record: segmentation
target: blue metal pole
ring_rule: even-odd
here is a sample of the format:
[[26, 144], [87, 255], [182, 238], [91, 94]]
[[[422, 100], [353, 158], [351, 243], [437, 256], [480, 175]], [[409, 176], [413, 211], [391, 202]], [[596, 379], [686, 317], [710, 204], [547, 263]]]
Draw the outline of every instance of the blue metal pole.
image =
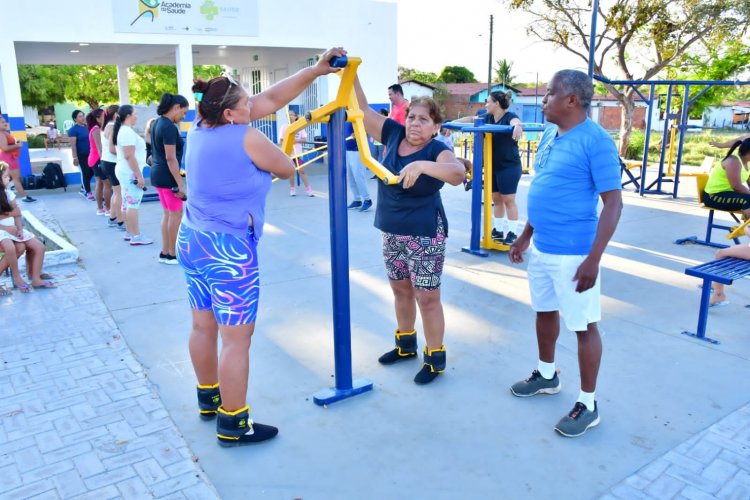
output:
[[593, 79], [594, 71], [594, 62], [595, 54], [596, 38], [597, 20], [598, 14], [599, 0], [594, 0], [592, 8], [592, 13], [591, 28], [589, 44], [589, 50], [588, 73], [589, 77]]
[[339, 109], [332, 114], [328, 126], [329, 195], [332, 283], [335, 373], [335, 388], [322, 390], [314, 395], [314, 402], [319, 405], [329, 404], [372, 389], [372, 383], [368, 380], [352, 380], [350, 308], [349, 269], [348, 254], [348, 226], [346, 202], [347, 196], [345, 147], [344, 134], [345, 110]]
[[[655, 93], [655, 86], [651, 84], [648, 105], [648, 115], [646, 125], [645, 136], [644, 140], [643, 165], [642, 170], [645, 171], [648, 164], [648, 154], [650, 142], [650, 133], [652, 109]], [[658, 173], [658, 190], [661, 190], [662, 171], [660, 169]], [[642, 182], [641, 186], [643, 186]]]
[[663, 171], [669, 128], [671, 120], [671, 112], [670, 114], [671, 107], [673, 87], [672, 85], [668, 85], [668, 90], [665, 111], [664, 115], [665, 119], [663, 130], [662, 141], [662, 146], [660, 156], [659, 171], [662, 172]]
[[[477, 131], [474, 132], [473, 155], [473, 170], [472, 187], [471, 210], [471, 228], [470, 243], [468, 247], [463, 247], [461, 251], [479, 256], [486, 257], [490, 254], [480, 248], [480, 235], [482, 223], [482, 197], [484, 186], [484, 169], [483, 132]], [[484, 125], [484, 120], [480, 118], [474, 120], [474, 126], [477, 127]]]
[[678, 147], [675, 170], [675, 174], [673, 194], [673, 198], [677, 198], [682, 155], [684, 144], [684, 139], [688, 117], [689, 107], [690, 101], [689, 97], [690, 91], [690, 83], [686, 84], [683, 96], [682, 110], [680, 120], [680, 129], [679, 127], [680, 137]]

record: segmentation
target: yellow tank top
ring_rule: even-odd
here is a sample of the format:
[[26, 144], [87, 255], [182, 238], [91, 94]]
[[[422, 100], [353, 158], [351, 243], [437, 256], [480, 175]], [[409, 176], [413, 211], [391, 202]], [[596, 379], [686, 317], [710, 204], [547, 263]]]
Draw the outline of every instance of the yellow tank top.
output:
[[[726, 171], [724, 167], [720, 165], [712, 170], [705, 188], [705, 192], [711, 194], [734, 191], [728, 179]], [[740, 176], [742, 184], [746, 184], [750, 175], [750, 170], [742, 167], [740, 171]]]

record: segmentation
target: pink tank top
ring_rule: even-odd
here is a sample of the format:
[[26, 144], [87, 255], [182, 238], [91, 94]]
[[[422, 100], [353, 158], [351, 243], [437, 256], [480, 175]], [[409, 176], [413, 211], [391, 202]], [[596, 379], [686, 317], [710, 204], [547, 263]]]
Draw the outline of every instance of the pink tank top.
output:
[[93, 167], [97, 165], [100, 159], [100, 153], [93, 138], [93, 133], [100, 130], [100, 126], [96, 125], [89, 131], [89, 136], [90, 152], [88, 158], [88, 166]]

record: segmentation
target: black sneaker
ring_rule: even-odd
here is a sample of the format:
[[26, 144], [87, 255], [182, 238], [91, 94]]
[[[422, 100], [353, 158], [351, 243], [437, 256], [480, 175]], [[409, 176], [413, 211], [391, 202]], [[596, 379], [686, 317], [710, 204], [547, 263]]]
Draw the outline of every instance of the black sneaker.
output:
[[593, 412], [589, 410], [583, 402], [576, 402], [573, 409], [564, 417], [558, 422], [554, 429], [563, 436], [568, 437], [577, 437], [582, 435], [590, 428], [597, 426], [600, 422], [597, 403], [595, 401], [595, 407]]
[[372, 201], [369, 199], [365, 199], [362, 203], [361, 207], [359, 210], [360, 212], [364, 212], [370, 209], [372, 205]]
[[278, 429], [273, 426], [253, 422], [249, 417], [249, 409], [247, 406], [234, 412], [227, 412], [220, 405], [217, 410], [217, 437], [219, 445], [226, 447], [238, 446], [258, 443], [274, 438], [278, 433]]
[[21, 200], [29, 203], [37, 201], [36, 199], [32, 197], [27, 195]]
[[515, 242], [517, 238], [516, 234], [511, 231], [509, 231], [505, 238], [503, 242], [506, 245], [511, 245]]
[[493, 227], [491, 234], [492, 239], [495, 241], [503, 242], [504, 238], [504, 234], [502, 231], [498, 231], [494, 228]]
[[347, 209], [359, 209], [363, 206], [362, 201], [358, 201], [356, 200], [352, 202], [347, 206]]

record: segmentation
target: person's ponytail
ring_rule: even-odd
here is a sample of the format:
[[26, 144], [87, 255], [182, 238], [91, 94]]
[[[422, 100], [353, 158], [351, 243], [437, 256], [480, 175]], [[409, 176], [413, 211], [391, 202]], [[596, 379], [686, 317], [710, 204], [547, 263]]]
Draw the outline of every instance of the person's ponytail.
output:
[[122, 121], [120, 117], [119, 112], [115, 117], [112, 136], [112, 142], [116, 147], [117, 145], [117, 137], [122, 124]]
[[737, 141], [732, 145], [724, 159], [730, 158], [737, 149], [740, 157], [744, 157], [750, 153], [750, 138], [747, 138], [742, 141]]

